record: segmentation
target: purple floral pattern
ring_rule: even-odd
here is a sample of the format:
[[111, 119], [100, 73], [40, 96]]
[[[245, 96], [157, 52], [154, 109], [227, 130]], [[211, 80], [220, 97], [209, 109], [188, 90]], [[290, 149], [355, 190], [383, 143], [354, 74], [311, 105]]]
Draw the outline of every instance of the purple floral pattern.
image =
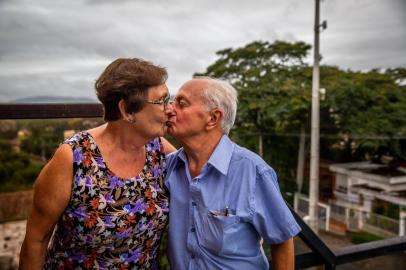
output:
[[146, 146], [147, 153], [144, 167], [140, 174], [132, 178], [126, 179], [118, 177], [111, 172], [102, 157], [100, 151], [91, 135], [87, 132], [83, 131], [64, 142], [72, 147], [73, 153], [74, 180], [72, 186], [72, 193], [70, 202], [58, 222], [47, 253], [44, 269], [157, 269], [159, 241], [168, 220], [169, 202], [168, 193], [164, 185], [164, 156], [162, 150], [162, 145], [159, 138], [150, 141]]

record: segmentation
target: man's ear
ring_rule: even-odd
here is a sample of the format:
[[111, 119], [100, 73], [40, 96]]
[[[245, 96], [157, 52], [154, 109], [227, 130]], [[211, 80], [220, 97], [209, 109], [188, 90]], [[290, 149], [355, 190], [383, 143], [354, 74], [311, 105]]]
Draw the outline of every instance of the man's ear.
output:
[[214, 128], [219, 127], [221, 128], [221, 123], [223, 116], [223, 111], [220, 111], [222, 110], [216, 108], [216, 109], [211, 110], [208, 117], [208, 121], [206, 126], [206, 130], [210, 130]]

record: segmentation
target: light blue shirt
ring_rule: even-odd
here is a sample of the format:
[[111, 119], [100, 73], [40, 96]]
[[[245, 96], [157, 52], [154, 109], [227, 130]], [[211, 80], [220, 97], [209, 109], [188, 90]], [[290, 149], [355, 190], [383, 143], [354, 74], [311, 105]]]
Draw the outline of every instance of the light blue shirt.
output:
[[167, 164], [168, 172], [166, 180], [166, 184], [170, 192], [169, 234], [168, 253], [171, 269], [177, 270], [190, 269], [269, 269], [268, 261], [260, 244], [261, 236], [266, 243], [273, 244], [281, 243], [294, 236], [301, 230], [296, 222], [281, 195], [274, 170], [268, 165], [256, 154], [233, 143], [228, 137], [224, 135], [199, 175], [193, 179], [190, 177], [188, 160], [182, 148], [167, 157]]

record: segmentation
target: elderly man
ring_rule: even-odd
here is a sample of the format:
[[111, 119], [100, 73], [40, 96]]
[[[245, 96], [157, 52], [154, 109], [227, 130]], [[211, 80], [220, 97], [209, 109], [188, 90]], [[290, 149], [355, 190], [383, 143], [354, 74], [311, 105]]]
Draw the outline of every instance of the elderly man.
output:
[[270, 269], [261, 245], [261, 238], [271, 246], [273, 269], [294, 269], [294, 248], [292, 239], [300, 230], [284, 201], [281, 195], [274, 170], [256, 154], [233, 143], [227, 135], [234, 123], [237, 106], [237, 92], [229, 83], [220, 80], [208, 78], [197, 78], [185, 83], [176, 95], [173, 105], [169, 109], [168, 132], [181, 143], [182, 148], [168, 157], [167, 163], [168, 171], [166, 183], [171, 195], [170, 202], [170, 215], [168, 255], [172, 269], [180, 270], [187, 269]]

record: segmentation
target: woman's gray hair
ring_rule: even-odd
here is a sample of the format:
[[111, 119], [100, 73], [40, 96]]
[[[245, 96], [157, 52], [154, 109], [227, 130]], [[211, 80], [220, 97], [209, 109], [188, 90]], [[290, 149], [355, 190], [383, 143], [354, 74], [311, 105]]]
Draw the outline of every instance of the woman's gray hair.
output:
[[207, 87], [203, 90], [203, 94], [202, 94], [204, 102], [208, 109], [212, 109], [217, 108], [223, 111], [223, 118], [221, 124], [224, 134], [229, 134], [230, 130], [234, 124], [236, 116], [238, 97], [237, 92], [231, 84], [226, 81], [209, 77], [195, 77], [195, 79], [203, 79], [208, 81]]

